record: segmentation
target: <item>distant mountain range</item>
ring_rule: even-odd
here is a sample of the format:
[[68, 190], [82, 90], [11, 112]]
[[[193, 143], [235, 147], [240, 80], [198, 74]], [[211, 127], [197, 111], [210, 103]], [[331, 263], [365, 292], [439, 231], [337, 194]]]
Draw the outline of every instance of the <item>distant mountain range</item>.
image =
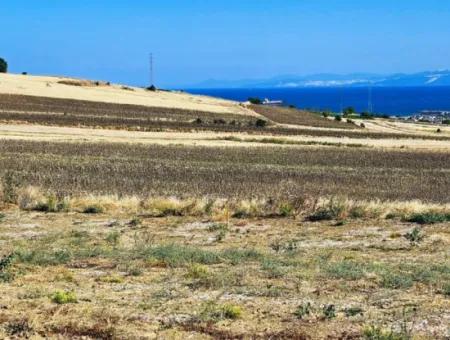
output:
[[410, 74], [402, 74], [382, 75], [359, 73], [343, 75], [331, 74], [318, 74], [306, 76], [281, 76], [268, 79], [262, 79], [258, 80], [250, 79], [232, 81], [212, 80], [208, 80], [188, 87], [191, 88], [288, 88], [323, 87], [366, 87], [370, 85], [374, 86], [391, 87], [424, 86], [450, 86], [450, 70], [440, 70], [438, 71], [432, 71]]

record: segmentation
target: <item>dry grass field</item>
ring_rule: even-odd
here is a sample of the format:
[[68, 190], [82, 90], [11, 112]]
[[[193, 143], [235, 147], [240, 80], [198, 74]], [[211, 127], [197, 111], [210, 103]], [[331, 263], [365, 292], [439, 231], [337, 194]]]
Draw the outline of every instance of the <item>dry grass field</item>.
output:
[[0, 165], [0, 338], [10, 339], [370, 339], [374, 340], [449, 339], [450, 331], [450, 131], [444, 127], [439, 134], [432, 125], [417, 125], [380, 120], [364, 121], [366, 128], [293, 109], [241, 106], [237, 103], [173, 93], [154, 93], [112, 85], [59, 78], [31, 78], [22, 84], [18, 75], [4, 85], [0, 77]]

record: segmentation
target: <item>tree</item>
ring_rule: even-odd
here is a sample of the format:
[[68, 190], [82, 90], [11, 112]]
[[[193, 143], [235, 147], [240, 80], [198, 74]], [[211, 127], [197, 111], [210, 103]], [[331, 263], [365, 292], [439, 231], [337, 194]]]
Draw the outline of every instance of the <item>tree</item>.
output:
[[346, 115], [351, 115], [356, 113], [356, 110], [352, 107], [348, 107], [344, 109], [343, 114]]
[[8, 67], [8, 65], [6, 61], [2, 58], [0, 58], [0, 73], [7, 73]]
[[248, 101], [252, 104], [256, 105], [260, 105], [262, 103], [261, 99], [260, 99], [256, 97], [252, 97], [248, 98]]

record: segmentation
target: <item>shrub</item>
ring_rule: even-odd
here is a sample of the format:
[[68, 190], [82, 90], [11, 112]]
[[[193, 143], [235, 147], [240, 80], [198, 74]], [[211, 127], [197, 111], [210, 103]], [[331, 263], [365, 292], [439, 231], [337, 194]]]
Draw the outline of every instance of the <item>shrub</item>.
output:
[[116, 247], [119, 245], [121, 234], [117, 231], [112, 231], [106, 236], [106, 240], [111, 246]]
[[326, 319], [332, 319], [336, 317], [336, 309], [334, 305], [330, 304], [331, 305], [325, 305], [323, 308], [323, 314]]
[[69, 201], [65, 199], [61, 201], [59, 201], [55, 195], [51, 194], [52, 195], [48, 195], [45, 201], [39, 203], [34, 207], [31, 210], [39, 211], [44, 212], [67, 212], [69, 209]]
[[389, 272], [384, 272], [382, 276], [381, 286], [385, 288], [396, 289], [407, 289], [413, 286], [413, 281], [410, 275], [403, 273], [401, 274]]
[[142, 220], [138, 217], [133, 217], [135, 218], [131, 219], [129, 223], [127, 224], [131, 227], [137, 227], [142, 224]]
[[76, 296], [74, 292], [70, 292], [58, 291], [51, 296], [52, 303], [53, 302], [57, 304], [64, 304], [77, 303], [78, 301]]
[[0, 259], [0, 282], [6, 282], [10, 281], [13, 277], [13, 276], [9, 270], [12, 265], [12, 264], [16, 257], [15, 253], [12, 253]]
[[267, 274], [268, 278], [273, 279], [280, 278], [284, 276], [286, 272], [286, 270], [276, 262], [274, 261], [267, 260], [263, 261], [261, 265], [261, 269], [267, 272]]
[[289, 203], [287, 202], [285, 202], [280, 204], [279, 211], [280, 216], [284, 217], [288, 217], [293, 215], [295, 210], [293, 206]]
[[343, 114], [346, 115], [351, 115], [356, 113], [356, 109], [355, 111], [354, 107], [350, 107], [352, 106], [348, 107], [343, 110]]
[[21, 319], [23, 320], [19, 320], [8, 322], [5, 327], [7, 334], [13, 336], [13, 338], [21, 338], [26, 339], [30, 338], [29, 334], [33, 332], [33, 328], [31, 327], [29, 323], [26, 319]]
[[335, 115], [335, 120], [338, 121], [342, 121], [342, 119], [341, 115]]
[[221, 118], [217, 119], [215, 119], [213, 120], [214, 124], [223, 125], [227, 124], [226, 123], [226, 120]]
[[207, 267], [203, 265], [195, 263], [188, 268], [188, 270], [187, 277], [193, 279], [203, 279], [207, 278], [210, 274]]
[[344, 219], [346, 216], [346, 205], [344, 201], [336, 198], [331, 198], [327, 204], [323, 206], [318, 208], [313, 214], [309, 216], [309, 220], [314, 222], [315, 221], [329, 220], [338, 219]]
[[261, 128], [263, 128], [267, 126], [267, 121], [262, 119], [257, 119], [255, 123], [255, 126]]
[[260, 98], [254, 97], [250, 97], [249, 99], [248, 97], [248, 101], [252, 104], [256, 105], [260, 105], [262, 102]]
[[440, 291], [442, 294], [448, 297], [450, 297], [450, 281], [449, 283], [445, 283], [441, 290]]
[[39, 188], [31, 186], [18, 190], [17, 199], [19, 207], [24, 210], [35, 210], [38, 208], [42, 209], [42, 206], [45, 202], [45, 197]]
[[306, 302], [308, 303], [303, 303], [302, 305], [298, 306], [294, 314], [298, 319], [302, 319], [306, 316], [310, 315], [311, 314], [311, 310], [312, 308], [310, 302]]
[[361, 118], [368, 119], [374, 119], [374, 116], [371, 114], [367, 112], [362, 112], [360, 115]]
[[364, 313], [363, 309], [359, 307], [351, 307], [344, 309], [345, 315], [348, 317], [352, 317], [358, 315], [363, 315]]
[[8, 69], [8, 65], [5, 59], [1, 58], [0, 59], [0, 73], [7, 73]]
[[98, 214], [103, 213], [104, 210], [103, 207], [102, 207], [98, 205], [90, 205], [83, 209], [83, 213], [88, 214]]
[[424, 237], [424, 236], [422, 233], [420, 228], [417, 227], [412, 230], [412, 231], [405, 234], [404, 236], [407, 240], [411, 242], [411, 244], [416, 244], [422, 241]]
[[422, 213], [419, 213], [413, 214], [407, 218], [406, 219], [407, 222], [411, 222], [421, 224], [430, 224], [441, 223], [445, 222], [450, 221], [450, 213], [430, 212], [426, 212]]

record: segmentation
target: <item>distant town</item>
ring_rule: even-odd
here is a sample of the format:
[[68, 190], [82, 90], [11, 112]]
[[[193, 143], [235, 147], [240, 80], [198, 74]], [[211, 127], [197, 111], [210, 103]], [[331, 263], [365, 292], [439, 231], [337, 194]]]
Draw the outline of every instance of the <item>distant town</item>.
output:
[[450, 111], [430, 110], [424, 110], [417, 114], [407, 118], [409, 120], [411, 120], [415, 122], [424, 122], [438, 124], [443, 124], [450, 125]]

